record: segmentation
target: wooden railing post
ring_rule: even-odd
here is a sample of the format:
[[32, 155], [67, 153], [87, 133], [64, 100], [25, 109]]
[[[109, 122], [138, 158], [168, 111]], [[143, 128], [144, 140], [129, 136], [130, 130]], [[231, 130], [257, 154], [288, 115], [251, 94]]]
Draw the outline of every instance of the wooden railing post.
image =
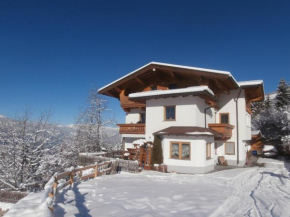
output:
[[74, 174], [73, 169], [70, 174], [70, 185], [72, 186], [74, 182]]
[[98, 164], [96, 164], [95, 169], [95, 173], [94, 177], [97, 177], [98, 175]]

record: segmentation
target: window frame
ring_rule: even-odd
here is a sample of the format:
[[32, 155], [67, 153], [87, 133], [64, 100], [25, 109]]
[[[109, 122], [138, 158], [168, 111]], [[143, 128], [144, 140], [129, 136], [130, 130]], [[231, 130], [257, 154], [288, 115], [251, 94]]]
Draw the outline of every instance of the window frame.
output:
[[[183, 142], [175, 141], [171, 141], [170, 144], [170, 151], [169, 156], [170, 154], [170, 159], [183, 160], [191, 160], [191, 143], [189, 142]], [[189, 146], [189, 158], [183, 159], [182, 158], [182, 144], [190, 145]], [[172, 144], [178, 144], [179, 146], [179, 156], [178, 158], [174, 157], [172, 157]]]
[[[143, 123], [145, 124], [146, 122], [146, 113], [139, 113], [139, 123]], [[144, 122], [142, 122], [142, 115], [144, 115], [144, 119], [145, 117]]]
[[[219, 114], [220, 120], [220, 124], [230, 124], [230, 114], [228, 113], [221, 113]], [[228, 117], [228, 123], [222, 123], [222, 115], [227, 115]]]
[[[212, 159], [211, 148], [212, 143], [208, 142], [206, 144], [206, 160]], [[209, 145], [209, 150], [208, 148]]]
[[[235, 146], [235, 142], [226, 142], [224, 143], [225, 149], [225, 155], [235, 155], [236, 151], [235, 148], [236, 150]], [[233, 144], [233, 148], [234, 152], [233, 154], [230, 154], [226, 152], [227, 149], [226, 148], [227, 144]]]
[[[164, 106], [164, 121], [176, 121], [176, 106]], [[166, 116], [166, 108], [169, 108], [172, 107], [174, 108], [174, 119], [167, 119]]]

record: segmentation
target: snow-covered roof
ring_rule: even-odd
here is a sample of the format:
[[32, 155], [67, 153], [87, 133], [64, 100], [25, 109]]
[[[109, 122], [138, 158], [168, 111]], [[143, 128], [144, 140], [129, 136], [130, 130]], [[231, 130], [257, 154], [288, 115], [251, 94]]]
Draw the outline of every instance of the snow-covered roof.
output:
[[187, 132], [184, 134], [191, 135], [214, 135], [210, 132]]
[[108, 153], [101, 151], [103, 152], [86, 153], [80, 153], [80, 155], [93, 156], [98, 156], [107, 154]]
[[184, 93], [197, 93], [205, 91], [209, 93], [210, 95], [214, 96], [214, 94], [212, 90], [206, 86], [195, 86], [197, 87], [192, 87], [176, 89], [168, 90], [157, 90], [142, 92], [135, 93], [129, 94], [129, 98], [133, 99], [135, 98], [139, 98], [153, 96], [157, 96], [176, 95]]
[[260, 132], [260, 130], [255, 130], [257, 131], [251, 131], [251, 135], [258, 135]]
[[138, 145], [142, 146], [147, 143], [149, 142], [150, 143], [154, 142], [152, 140], [140, 139], [139, 139], [132, 142], [133, 145]]
[[195, 127], [185, 126], [172, 126], [174, 127], [169, 127], [165, 129], [153, 133], [153, 135], [175, 135], [200, 136], [210, 136], [221, 137], [223, 136], [219, 133], [209, 128], [198, 127], [194, 126]]
[[239, 86], [242, 87], [249, 86], [253, 86], [262, 85], [263, 84], [263, 80], [254, 80], [250, 81], [246, 81], [238, 82]]
[[230, 76], [235, 82], [236, 83], [238, 84], [234, 77], [232, 76], [230, 72], [226, 71], [223, 71], [210, 69], [195, 67], [186, 66], [173, 64], [170, 64], [158, 62], [151, 62], [135, 70], [120, 78], [112, 82], [107, 85], [104, 86], [98, 90], [98, 92], [101, 91], [106, 88], [112, 85], [137, 72], [148, 66], [153, 64], [157, 65], [162, 66], [174, 67], [184, 69], [194, 70], [206, 72], [219, 74], [226, 75]]

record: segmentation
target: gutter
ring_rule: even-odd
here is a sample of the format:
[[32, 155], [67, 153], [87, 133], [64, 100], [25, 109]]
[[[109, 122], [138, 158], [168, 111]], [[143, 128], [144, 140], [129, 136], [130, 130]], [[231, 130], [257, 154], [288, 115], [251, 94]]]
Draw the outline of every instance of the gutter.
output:
[[239, 123], [238, 119], [239, 121], [238, 116], [238, 99], [240, 95], [241, 91], [241, 90], [240, 88], [237, 98], [234, 99], [234, 100], [236, 103], [236, 123], [237, 127], [236, 125], [237, 139], [237, 166], [239, 166]]

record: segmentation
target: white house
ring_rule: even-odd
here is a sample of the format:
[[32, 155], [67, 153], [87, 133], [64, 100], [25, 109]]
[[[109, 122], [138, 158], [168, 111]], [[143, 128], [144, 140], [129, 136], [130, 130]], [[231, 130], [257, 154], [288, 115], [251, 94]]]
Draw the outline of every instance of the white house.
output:
[[[161, 63], [152, 62], [99, 89], [99, 93], [119, 99], [121, 106], [126, 113], [125, 124], [119, 124], [124, 146], [124, 151], [129, 151], [128, 155], [133, 155], [136, 148], [135, 141], [152, 141], [154, 146], [154, 137], [159, 136], [162, 140], [163, 163], [167, 165], [169, 171], [174, 171], [182, 173], [205, 173], [213, 170], [219, 156], [224, 156], [229, 165], [244, 166], [246, 159], [246, 146], [251, 142], [251, 102], [264, 100], [263, 80], [253, 81], [237, 82], [230, 72]], [[149, 149], [143, 150], [136, 156], [129, 159], [138, 159], [150, 167], [151, 144]]]

